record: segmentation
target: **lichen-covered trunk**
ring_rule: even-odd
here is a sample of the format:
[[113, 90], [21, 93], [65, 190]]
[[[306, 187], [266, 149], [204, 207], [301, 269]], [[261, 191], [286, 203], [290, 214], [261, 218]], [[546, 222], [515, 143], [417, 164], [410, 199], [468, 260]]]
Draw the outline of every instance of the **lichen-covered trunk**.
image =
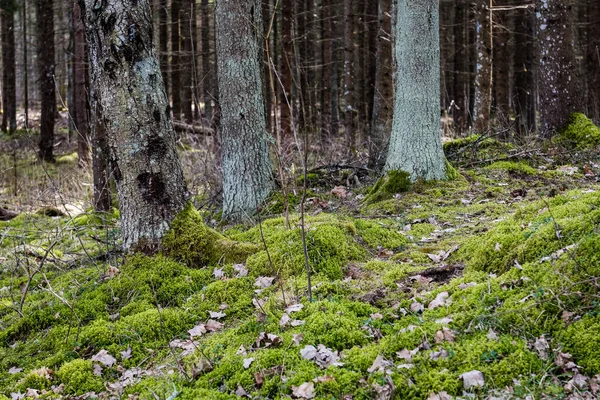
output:
[[54, 140], [54, 131], [56, 111], [55, 70], [54, 31], [54, 21], [53, 0], [37, 0], [37, 15], [43, 17], [37, 18], [38, 34], [38, 45], [37, 49], [38, 61], [39, 81], [41, 97], [41, 107], [40, 130], [39, 157], [45, 161], [54, 162], [53, 150]]
[[233, 221], [241, 221], [256, 213], [257, 209], [273, 189], [272, 168], [269, 154], [261, 70], [262, 48], [262, 13], [260, 0], [218, 0], [215, 8], [216, 26], [216, 36], [217, 66], [221, 113], [223, 190], [223, 218]]
[[574, 8], [571, 0], [539, 0], [537, 6], [538, 14], [538, 36], [540, 56], [539, 73], [539, 94], [540, 132], [542, 136], [548, 137], [567, 123], [570, 114], [577, 111], [583, 111], [582, 98], [577, 73], [575, 57], [573, 27], [573, 18]]
[[2, 19], [2, 42], [3, 82], [3, 109], [2, 130], [9, 133], [13, 133], [16, 129], [16, 95], [15, 64], [15, 46], [14, 23], [14, 10], [10, 8], [3, 10]]
[[169, 227], [169, 223], [183, 208], [188, 196], [181, 166], [177, 154], [170, 112], [156, 51], [152, 42], [153, 34], [149, 0], [106, 0], [100, 3], [95, 0], [80, 0], [84, 14], [95, 100], [99, 102], [108, 141], [112, 173], [116, 183], [121, 215], [121, 227], [124, 249], [152, 253], [160, 248], [161, 239]]
[[371, 130], [370, 129], [369, 164], [370, 168], [381, 169], [385, 161], [385, 156], [391, 131], [393, 115], [393, 73], [392, 50], [392, 43], [390, 39], [391, 27], [392, 0], [379, 0], [379, 8], [378, 12], [379, 22], [379, 29], [377, 45], [376, 60], [375, 88]]
[[446, 179], [446, 165], [442, 147], [440, 131], [440, 75], [439, 18], [438, 1], [418, 0], [405, 1], [398, 1], [396, 15], [394, 53], [395, 51], [396, 69], [394, 99], [394, 114], [391, 137], [385, 169], [386, 171], [399, 170], [409, 173], [412, 180], [421, 179], [429, 180]]
[[492, 14], [488, 6], [489, 0], [478, 0], [476, 5], [477, 9], [476, 31], [477, 33], [477, 62], [476, 69], [475, 128], [479, 133], [483, 133], [489, 128], [492, 98], [492, 70], [493, 66], [492, 62], [493, 56], [492, 23]]
[[79, 4], [75, 0], [73, 3], [73, 53], [72, 60], [73, 64], [74, 86], [73, 92], [74, 102], [74, 109], [71, 113], [76, 127], [78, 148], [78, 161], [80, 166], [84, 167], [90, 165], [89, 130], [90, 132], [89, 117], [89, 87], [85, 39], [83, 21]]

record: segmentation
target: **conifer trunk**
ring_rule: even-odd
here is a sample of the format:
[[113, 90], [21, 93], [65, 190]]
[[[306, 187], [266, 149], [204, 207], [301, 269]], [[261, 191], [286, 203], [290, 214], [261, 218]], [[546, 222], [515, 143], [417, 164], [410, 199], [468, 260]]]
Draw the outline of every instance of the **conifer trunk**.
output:
[[39, 157], [45, 161], [54, 162], [53, 148], [54, 142], [54, 132], [56, 112], [55, 69], [54, 30], [54, 19], [53, 0], [37, 0], [38, 49], [37, 47], [38, 59], [38, 65], [41, 100], [40, 136], [39, 149]]

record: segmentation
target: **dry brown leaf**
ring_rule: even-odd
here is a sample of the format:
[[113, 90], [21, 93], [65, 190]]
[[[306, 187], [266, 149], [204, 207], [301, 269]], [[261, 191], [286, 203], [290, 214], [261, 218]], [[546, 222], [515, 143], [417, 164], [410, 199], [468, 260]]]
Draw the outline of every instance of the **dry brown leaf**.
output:
[[473, 371], [465, 372], [458, 377], [463, 380], [463, 385], [465, 390], [468, 390], [474, 387], [483, 387], [485, 384], [484, 376], [482, 372], [477, 370], [471, 370]]
[[294, 397], [299, 398], [307, 399], [311, 399], [315, 397], [314, 388], [314, 383], [311, 381], [302, 384], [299, 386], [292, 386], [292, 393]]

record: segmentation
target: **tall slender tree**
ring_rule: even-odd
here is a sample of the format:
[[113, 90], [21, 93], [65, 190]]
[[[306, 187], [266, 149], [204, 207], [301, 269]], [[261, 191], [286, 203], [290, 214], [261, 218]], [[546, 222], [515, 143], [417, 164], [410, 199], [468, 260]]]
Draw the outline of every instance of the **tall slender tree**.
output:
[[392, 0], [379, 0], [378, 19], [379, 17], [379, 29], [376, 58], [377, 59], [375, 84], [374, 103], [370, 134], [369, 161], [369, 166], [380, 170], [385, 162], [385, 156], [391, 130], [393, 115], [393, 76], [391, 29]]
[[386, 171], [401, 170], [410, 174], [411, 180], [422, 179], [428, 180], [446, 179], [446, 164], [442, 146], [440, 131], [440, 83], [439, 10], [437, 1], [425, 0], [412, 0], [410, 1], [398, 1], [396, 8], [395, 40], [394, 47], [396, 63], [396, 79], [394, 95], [394, 116], [391, 137], [385, 169]]
[[476, 112], [475, 123], [475, 127], [478, 132], [483, 132], [488, 129], [490, 122], [492, 97], [493, 47], [492, 24], [492, 12], [489, 6], [489, 0], [478, 0], [476, 3], [476, 12], [477, 18], [476, 22], [477, 42], [476, 90], [475, 107]]
[[208, 121], [212, 121], [213, 113], [213, 107], [212, 105], [214, 93], [213, 88], [213, 83], [214, 69], [211, 64], [211, 45], [210, 36], [211, 32], [209, 0], [202, 0], [201, 7], [202, 14], [201, 21], [201, 34], [202, 68], [202, 85], [203, 89], [204, 111], [205, 117]]
[[77, 0], [73, 0], [73, 5], [73, 54], [72, 61], [73, 65], [74, 83], [73, 98], [74, 96], [74, 109], [71, 113], [75, 124], [77, 135], [79, 165], [85, 167], [89, 165], [90, 161], [90, 148], [89, 143], [90, 121], [89, 114], [90, 110], [89, 103], [89, 72], [87, 66], [87, 57], [83, 21], [80, 7]]
[[216, 39], [218, 82], [221, 108], [223, 191], [223, 217], [233, 221], [243, 220], [254, 214], [273, 188], [272, 169], [268, 148], [261, 67], [263, 39], [261, 0], [242, 0], [234, 1], [218, 0], [216, 4]]
[[534, 62], [535, 52], [534, 38], [535, 32], [535, 17], [532, 9], [516, 9], [514, 23], [515, 29], [514, 36], [515, 40], [514, 51], [514, 80], [513, 105], [516, 118], [516, 127], [519, 134], [523, 136], [530, 132], [534, 131], [536, 127], [535, 87], [534, 70], [537, 63]]
[[1, 0], [0, 5], [2, 12], [2, 51], [3, 73], [3, 108], [2, 131], [13, 133], [16, 129], [16, 74], [15, 67], [16, 63], [15, 48], [14, 19], [14, 14], [17, 10], [18, 6], [15, 0]]
[[54, 131], [56, 112], [55, 69], [54, 32], [54, 0], [36, 0], [38, 35], [38, 41], [37, 46], [39, 78], [41, 97], [41, 111], [39, 152], [40, 158], [46, 161], [53, 162]]
[[172, 115], [175, 120], [180, 120], [182, 112], [181, 86], [182, 84], [182, 48], [180, 32], [181, 26], [181, 17], [183, 0], [171, 0], [170, 14], [171, 18], [171, 66], [170, 71], [171, 93]]
[[90, 66], [95, 99], [101, 107], [110, 155], [111, 168], [116, 184], [121, 214], [121, 226], [124, 248], [152, 253], [159, 249], [161, 240], [173, 218], [184, 208], [188, 195], [181, 166], [177, 155], [173, 128], [158, 59], [154, 45], [150, 4], [148, 0], [106, 0], [99, 4], [96, 0], [80, 0], [85, 18], [86, 35], [90, 54]]
[[579, 83], [576, 65], [574, 45], [574, 9], [570, 1], [556, 0], [538, 0], [538, 36], [540, 56], [539, 87], [541, 134], [547, 137], [566, 124], [571, 113], [584, 110], [583, 99]]

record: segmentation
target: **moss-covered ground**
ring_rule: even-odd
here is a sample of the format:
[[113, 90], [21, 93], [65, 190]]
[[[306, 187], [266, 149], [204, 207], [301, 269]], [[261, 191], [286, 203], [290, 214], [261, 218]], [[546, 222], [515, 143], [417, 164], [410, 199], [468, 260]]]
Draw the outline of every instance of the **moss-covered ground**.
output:
[[[0, 225], [0, 399], [11, 398], [266, 399], [306, 398], [327, 399], [430, 399], [470, 398], [509, 399], [597, 399], [600, 369], [600, 190], [597, 159], [567, 166], [512, 159], [457, 169], [459, 176], [449, 182], [415, 183], [386, 198], [365, 200], [373, 188], [367, 184], [333, 191], [315, 176], [306, 208], [306, 239], [313, 299], [309, 301], [300, 219], [295, 206], [289, 216], [263, 215], [257, 225], [214, 228], [203, 211], [190, 206], [175, 221], [165, 240], [163, 253], [153, 257], [119, 254], [118, 210], [106, 215], [51, 216], [46, 213], [27, 213]], [[446, 147], [454, 151], [477, 138]]]

